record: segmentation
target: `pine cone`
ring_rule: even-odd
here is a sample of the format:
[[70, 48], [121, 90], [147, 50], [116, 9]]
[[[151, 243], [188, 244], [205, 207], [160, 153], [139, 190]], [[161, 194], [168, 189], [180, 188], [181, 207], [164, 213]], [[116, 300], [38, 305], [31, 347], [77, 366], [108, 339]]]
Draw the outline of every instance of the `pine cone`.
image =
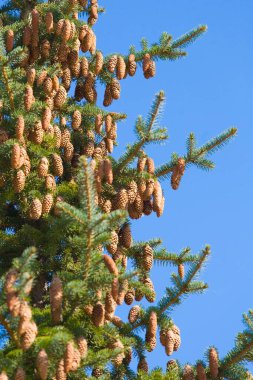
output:
[[123, 210], [127, 208], [128, 204], [128, 195], [127, 190], [123, 189], [119, 190], [116, 196], [114, 205], [114, 209], [123, 209]]
[[33, 91], [32, 87], [29, 85], [27, 85], [25, 89], [24, 103], [25, 109], [26, 111], [30, 111], [31, 108], [35, 100], [34, 101]]
[[219, 367], [219, 360], [217, 350], [215, 348], [211, 348], [209, 351], [209, 365], [210, 373], [212, 378], [216, 378], [218, 377]]
[[112, 280], [111, 293], [113, 298], [116, 303], [118, 297], [119, 291], [119, 282], [117, 278], [115, 278]]
[[116, 73], [117, 78], [120, 80], [124, 78], [126, 73], [126, 65], [124, 60], [122, 56], [118, 56], [117, 62]]
[[134, 76], [136, 72], [137, 66], [136, 61], [135, 63], [135, 58], [134, 54], [130, 54], [128, 60], [128, 73], [130, 76]]
[[156, 336], [157, 326], [157, 315], [155, 311], [151, 311], [149, 318], [148, 331], [148, 335], [149, 333], [150, 337], [154, 337]]
[[128, 198], [129, 204], [133, 204], [136, 198], [138, 190], [138, 187], [135, 181], [131, 181], [128, 185], [127, 188]]
[[173, 190], [177, 190], [181, 181], [181, 179], [184, 173], [185, 169], [185, 161], [183, 158], [179, 158], [176, 166], [174, 167], [171, 178], [171, 185]]
[[64, 87], [62, 86], [60, 86], [59, 90], [56, 94], [54, 98], [54, 104], [56, 108], [61, 108], [65, 102], [67, 98], [67, 93]]
[[140, 306], [136, 305], [137, 306], [133, 306], [130, 310], [128, 316], [129, 323], [134, 324], [140, 316], [141, 309]]
[[70, 38], [71, 34], [71, 24], [70, 20], [66, 19], [65, 19], [63, 23], [62, 29], [61, 32], [61, 37], [63, 41], [63, 42], [67, 42]]
[[100, 51], [96, 53], [95, 71], [95, 74], [98, 75], [101, 71], [103, 67], [103, 56], [101, 52]]
[[172, 360], [174, 359], [170, 360], [167, 362], [167, 372], [174, 371], [176, 368], [178, 371], [178, 365], [176, 361], [177, 360]]
[[19, 367], [16, 372], [15, 375], [14, 380], [26, 380], [26, 374], [23, 368]]
[[48, 356], [45, 350], [43, 348], [38, 354], [37, 358], [36, 359], [36, 367], [41, 380], [47, 380], [48, 376], [48, 367], [49, 365], [48, 360]]
[[96, 91], [94, 87], [95, 82], [93, 74], [90, 72], [86, 78], [84, 84], [83, 91], [84, 89], [84, 97], [89, 103], [93, 103], [96, 101], [97, 95]]
[[53, 279], [50, 286], [50, 298], [51, 314], [53, 322], [56, 324], [60, 323], [62, 319], [62, 304], [63, 294], [62, 283], [60, 279], [57, 275], [54, 275]]
[[205, 369], [203, 365], [201, 365], [203, 364], [199, 362], [196, 367], [197, 375], [197, 380], [207, 380]]
[[144, 200], [147, 200], [153, 195], [155, 183], [153, 179], [150, 179], [146, 181], [146, 189], [143, 195]]
[[39, 177], [42, 177], [40, 178], [47, 176], [49, 167], [49, 162], [47, 158], [46, 157], [42, 157], [39, 163], [38, 168], [38, 173]]
[[153, 303], [155, 300], [155, 293], [153, 284], [150, 278], [145, 278], [143, 282], [147, 287], [150, 291], [151, 292], [150, 294], [145, 296], [148, 302]]
[[55, 146], [58, 150], [60, 148], [61, 144], [61, 132], [60, 128], [56, 125], [54, 125], [53, 128], [54, 132]]
[[116, 301], [118, 305], [120, 305], [124, 302], [124, 298], [126, 293], [128, 289], [128, 280], [126, 279], [122, 281], [119, 286], [118, 296]]
[[29, 218], [33, 220], [37, 220], [41, 217], [42, 211], [42, 205], [39, 199], [37, 198], [36, 198], [32, 200], [29, 211]]
[[184, 276], [184, 264], [182, 263], [181, 262], [178, 266], [178, 273], [179, 277], [183, 280]]
[[102, 211], [108, 214], [111, 212], [112, 206], [111, 202], [110, 200], [106, 200], [102, 203], [104, 204], [101, 206]]
[[43, 197], [42, 206], [42, 214], [45, 215], [49, 214], [50, 211], [52, 207], [53, 203], [53, 196], [50, 194], [46, 194], [44, 198]]
[[135, 297], [135, 293], [134, 289], [130, 289], [130, 291], [129, 289], [125, 295], [124, 300], [127, 305], [131, 305], [134, 301]]
[[26, 158], [23, 165], [23, 169], [25, 176], [29, 175], [31, 169], [31, 165], [29, 157], [27, 158]]
[[24, 173], [23, 170], [18, 170], [18, 171], [15, 175], [13, 182], [14, 192], [17, 193], [21, 193], [25, 186], [25, 180], [26, 178]]
[[29, 324], [27, 325], [25, 333], [21, 336], [21, 348], [26, 351], [27, 350], [31, 347], [35, 340], [37, 335], [37, 327], [35, 323], [36, 322], [29, 322]]
[[10, 29], [8, 31], [7, 29], [6, 36], [6, 50], [8, 54], [13, 48], [14, 46], [14, 31]]
[[42, 119], [42, 126], [45, 132], [46, 131], [47, 131], [51, 122], [52, 116], [52, 112], [50, 108], [48, 107], [46, 107], [43, 112]]
[[113, 174], [111, 161], [109, 159], [105, 159], [104, 162], [104, 173], [106, 182], [111, 185], [113, 182]]
[[107, 66], [109, 72], [112, 73], [113, 73], [117, 65], [118, 58], [117, 55], [113, 55], [109, 60]]
[[64, 361], [62, 358], [58, 365], [56, 372], [56, 380], [67, 380], [67, 375], [64, 368]]
[[140, 359], [138, 363], [137, 369], [138, 371], [142, 371], [148, 373], [148, 364], [145, 358], [143, 357], [141, 358]]
[[104, 264], [105, 264], [110, 273], [115, 274], [113, 275], [118, 276], [118, 269], [115, 263], [111, 257], [107, 255], [103, 255], [102, 257], [103, 257]]
[[160, 216], [161, 214], [163, 202], [163, 195], [161, 186], [159, 182], [158, 181], [154, 183], [153, 201], [153, 210]]
[[57, 75], [55, 75], [52, 77], [53, 89], [53, 90], [57, 92], [58, 90], [59, 92], [60, 84], [59, 79]]
[[75, 130], [79, 129], [79, 128], [81, 125], [82, 120], [82, 116], [79, 110], [75, 110], [72, 116], [72, 128]]
[[145, 338], [146, 343], [146, 347], [147, 351], [152, 352], [155, 348], [157, 343], [156, 340], [156, 336], [151, 336], [148, 332], [147, 330]]
[[74, 349], [73, 360], [72, 364], [71, 371], [75, 371], [80, 367], [81, 357], [80, 353], [78, 349]]
[[82, 33], [80, 34], [79, 35], [79, 39], [81, 36], [81, 49], [84, 53], [90, 50], [93, 44], [94, 35], [93, 31], [89, 28], [85, 27], [87, 28], [83, 28], [80, 32]]
[[62, 147], [66, 147], [70, 141], [70, 132], [68, 128], [64, 128], [62, 132], [61, 133], [61, 142], [60, 146]]
[[46, 17], [45, 15], [45, 19], [46, 29], [47, 33], [52, 33], [54, 29], [54, 25], [53, 14], [52, 12], [47, 12]]
[[143, 64], [143, 70], [144, 76], [146, 72], [147, 73], [150, 67], [152, 60], [151, 62], [150, 53], [149, 55], [148, 53], [144, 55]]
[[178, 351], [178, 348], [179, 350], [181, 344], [181, 340], [180, 335], [174, 333], [174, 351]]
[[97, 114], [95, 118], [95, 129], [96, 133], [101, 134], [102, 130], [103, 122], [103, 116], [101, 114]]
[[50, 53], [51, 47], [50, 42], [48, 40], [44, 40], [41, 45], [40, 49], [41, 51], [41, 55], [43, 59], [48, 59], [50, 57]]
[[18, 277], [18, 273], [16, 269], [10, 269], [7, 274], [6, 277], [4, 287], [4, 289], [7, 293], [13, 290], [13, 286], [15, 285], [15, 281], [16, 282]]
[[110, 245], [109, 243], [106, 247], [109, 253], [114, 254], [115, 254], [117, 250], [118, 240], [118, 234], [114, 231], [112, 231], [111, 236]]
[[55, 190], [56, 186], [56, 184], [55, 179], [53, 175], [50, 174], [46, 176], [45, 179], [45, 186], [47, 190]]
[[172, 355], [172, 354], [174, 350], [174, 334], [172, 330], [171, 329], [167, 331], [165, 339], [165, 345], [166, 353], [168, 356]]
[[52, 159], [53, 171], [56, 176], [62, 176], [63, 174], [63, 167], [62, 160], [60, 156], [58, 154], [54, 153], [53, 155], [52, 153]]
[[73, 157], [74, 151], [74, 147], [72, 143], [70, 142], [68, 142], [64, 149], [64, 157], [65, 161], [71, 161]]
[[125, 223], [127, 224], [124, 224], [120, 231], [120, 244], [124, 246], [127, 250], [128, 249], [132, 246], [132, 239], [131, 228], [129, 223]]
[[194, 373], [193, 369], [190, 365], [186, 365], [184, 368], [183, 375], [183, 380], [194, 380]]
[[149, 245], [145, 245], [143, 249], [143, 266], [146, 271], [150, 271], [153, 265], [153, 250]]
[[138, 159], [137, 168], [138, 172], [143, 172], [145, 169], [147, 159], [146, 157], [142, 157]]
[[36, 74], [36, 70], [33, 68], [28, 68], [26, 72], [27, 82], [30, 86], [33, 86], [35, 80]]
[[20, 305], [20, 301], [15, 291], [11, 290], [12, 291], [8, 291], [7, 296], [7, 306], [10, 312], [13, 317], [17, 317], [19, 314]]
[[113, 99], [117, 99], [116, 100], [120, 98], [120, 93], [121, 89], [119, 81], [115, 78], [113, 78], [110, 84], [110, 91]]
[[116, 304], [113, 298], [111, 293], [109, 292], [106, 293], [105, 302], [105, 311], [107, 314], [114, 313], [116, 305]]
[[149, 215], [152, 213], [153, 209], [153, 205], [151, 201], [152, 200], [147, 200], [143, 202], [143, 214], [148, 216]]
[[103, 103], [104, 107], [107, 107], [111, 105], [113, 100], [111, 92], [111, 85], [108, 83], [105, 90]]
[[[120, 353], [115, 357], [111, 360], [113, 364], [117, 367], [121, 365], [125, 356], [124, 351], [121, 353]], [[118, 338], [116, 341], [111, 344], [110, 343], [110, 348], [113, 349], [120, 349], [124, 350], [124, 346], [120, 340]]]
[[23, 45], [25, 46], [29, 46], [31, 44], [32, 32], [31, 27], [27, 25], [26, 27], [25, 25], [23, 36]]
[[92, 321], [96, 327], [99, 327], [104, 325], [105, 312], [103, 304], [101, 302], [97, 302], [93, 309], [92, 316]]
[[21, 165], [20, 164], [20, 160], [21, 152], [19, 144], [15, 143], [12, 148], [11, 159], [11, 167], [14, 169], [19, 169]]
[[70, 341], [69, 343], [68, 341], [66, 348], [64, 356], [64, 368], [66, 373], [68, 373], [72, 368], [74, 353], [74, 345], [72, 341]]
[[87, 356], [88, 346], [87, 340], [83, 337], [79, 337], [77, 341], [78, 348], [80, 353], [82, 359], [83, 357], [83, 359]]

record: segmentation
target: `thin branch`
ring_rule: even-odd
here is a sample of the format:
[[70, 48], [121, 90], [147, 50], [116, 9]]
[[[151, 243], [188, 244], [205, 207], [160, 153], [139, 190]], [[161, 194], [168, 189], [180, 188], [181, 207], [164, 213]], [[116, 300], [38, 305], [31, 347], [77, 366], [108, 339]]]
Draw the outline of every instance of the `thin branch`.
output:
[[19, 346], [19, 342], [17, 336], [13, 330], [11, 328], [8, 322], [0, 313], [0, 324], [2, 324], [10, 336], [13, 341], [16, 345], [18, 348]]

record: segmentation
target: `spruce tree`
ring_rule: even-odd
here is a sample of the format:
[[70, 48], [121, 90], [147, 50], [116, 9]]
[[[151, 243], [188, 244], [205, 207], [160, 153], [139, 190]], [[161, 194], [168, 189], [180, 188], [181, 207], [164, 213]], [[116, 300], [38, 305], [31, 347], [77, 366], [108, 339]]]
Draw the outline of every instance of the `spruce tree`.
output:
[[[0, 380], [51, 379], [55, 380], [96, 378], [105, 379], [199, 379], [251, 379], [246, 363], [253, 360], [253, 312], [243, 315], [246, 329], [237, 336], [235, 346], [224, 358], [219, 358], [217, 349], [211, 345], [204, 360], [190, 365], [173, 360], [173, 352], [181, 348], [180, 330], [173, 321], [171, 313], [173, 307], [181, 303], [185, 296], [203, 292], [208, 285], [196, 278], [210, 254], [210, 247], [206, 246], [196, 255], [187, 247], [177, 254], [169, 252], [161, 244], [161, 240], [137, 241], [132, 238], [131, 221], [155, 213], [158, 218], [162, 216], [165, 202], [161, 182], [170, 180], [173, 190], [178, 189], [186, 170], [194, 165], [202, 169], [212, 169], [215, 165], [208, 157], [237, 134], [235, 128], [230, 129], [201, 146], [197, 145], [194, 133], [188, 135], [185, 154], [173, 153], [169, 162], [157, 167], [145, 151], [147, 146], [167, 140], [166, 129], [159, 127], [159, 119], [165, 98], [163, 90], [157, 94], [147, 118], [138, 117], [135, 126], [136, 142], [128, 146], [118, 160], [113, 157], [113, 150], [117, 142], [117, 124], [127, 116], [113, 111], [113, 104], [121, 95], [121, 80], [134, 77], [136, 70], [143, 70], [144, 80], [155, 76], [156, 60], [175, 60], [186, 55], [185, 48], [205, 32], [206, 26], [200, 26], [177, 39], [166, 33], [161, 34], [160, 41], [151, 45], [144, 39], [139, 50], [131, 47], [128, 54], [114, 53], [106, 56], [96, 47], [96, 36], [93, 27], [104, 10], [97, 4], [97, 0], [10, 0], [1, 5], [0, 46], [0, 125], [0, 215], [1, 227], [0, 254], [1, 272], [0, 321], [1, 327]], [[178, 273], [171, 273], [171, 284], [166, 289], [162, 299], [156, 300], [155, 287], [149, 273], [154, 262], [173, 265]], [[149, 369], [145, 354], [154, 350], [157, 344], [161, 344], [169, 358], [165, 372], [161, 368]], [[128, 315], [121, 319], [117, 311], [123, 303], [130, 306]], [[97, 97], [103, 96], [103, 108], [97, 106]], [[98, 82], [102, 85], [103, 93], [96, 90]], [[137, 366], [130, 361], [134, 355], [137, 361]]]

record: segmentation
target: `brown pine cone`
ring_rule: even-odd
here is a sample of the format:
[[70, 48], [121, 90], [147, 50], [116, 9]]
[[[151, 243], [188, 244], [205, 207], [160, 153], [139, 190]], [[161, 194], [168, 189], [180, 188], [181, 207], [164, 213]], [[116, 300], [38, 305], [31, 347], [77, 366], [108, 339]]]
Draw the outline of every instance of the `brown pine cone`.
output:
[[84, 84], [83, 91], [84, 89], [84, 97], [89, 103], [93, 103], [96, 101], [97, 95], [94, 85], [95, 84], [95, 80], [93, 74], [90, 72], [86, 78]]
[[118, 297], [119, 289], [119, 283], [118, 278], [114, 278], [112, 281], [111, 289], [111, 293], [114, 300], [116, 302]]
[[161, 214], [163, 202], [163, 195], [161, 186], [159, 182], [157, 180], [154, 185], [153, 200], [153, 210], [160, 216]]
[[144, 75], [148, 72], [152, 61], [151, 62], [150, 53], [149, 55], [148, 53], [144, 55], [143, 64], [142, 66]]
[[50, 286], [50, 297], [51, 315], [53, 322], [56, 324], [60, 323], [62, 319], [62, 305], [63, 293], [62, 282], [58, 276], [54, 275], [53, 279]]
[[94, 141], [90, 141], [92, 140], [88, 141], [85, 145], [83, 149], [82, 154], [86, 155], [88, 157], [92, 157], [94, 153], [94, 150], [95, 146]]
[[132, 180], [128, 185], [127, 188], [128, 198], [129, 204], [135, 203], [134, 202], [135, 200], [137, 195], [138, 189], [138, 187], [135, 181]]
[[183, 158], [179, 158], [177, 162], [177, 165], [174, 167], [171, 178], [171, 185], [173, 190], [177, 190], [181, 181], [182, 176], [184, 175], [185, 167], [185, 161]]
[[56, 372], [56, 380], [67, 380], [67, 375], [64, 368], [64, 361], [65, 360], [61, 359], [58, 365]]
[[215, 348], [211, 348], [209, 351], [209, 366], [211, 377], [215, 379], [216, 378], [218, 377], [219, 367], [219, 360], [217, 350]]
[[24, 173], [23, 170], [18, 170], [16, 174], [15, 175], [13, 182], [14, 191], [15, 193], [19, 193], [22, 192], [25, 186], [25, 180], [26, 178]]
[[37, 220], [41, 217], [42, 211], [42, 205], [39, 199], [37, 198], [36, 198], [32, 200], [29, 211], [29, 218], [33, 220]]
[[48, 367], [49, 365], [48, 360], [48, 356], [45, 350], [43, 348], [38, 354], [36, 360], [36, 367], [41, 380], [47, 380], [48, 376]]
[[156, 340], [156, 336], [151, 336], [147, 331], [146, 334], [145, 338], [147, 351], [152, 352], [155, 348], [157, 343]]
[[78, 349], [74, 349], [73, 360], [72, 364], [71, 371], [75, 371], [80, 367], [81, 357], [80, 353]]
[[19, 315], [20, 305], [20, 301], [15, 291], [12, 290], [7, 293], [7, 306], [10, 312], [13, 317], [17, 317]]
[[61, 145], [61, 132], [60, 128], [56, 125], [54, 125], [53, 128], [54, 134], [55, 146], [58, 150], [59, 149]]
[[101, 302], [97, 302], [93, 309], [92, 316], [92, 321], [96, 327], [99, 327], [104, 325], [105, 311], [103, 304]]
[[[113, 364], [117, 367], [121, 365], [125, 356], [124, 351], [120, 353], [111, 360]], [[110, 348], [113, 349], [120, 349], [124, 350], [124, 346], [120, 340], [118, 338], [116, 341], [111, 344], [110, 343]]]
[[127, 209], [128, 203], [128, 194], [126, 189], [120, 189], [117, 194], [114, 203], [114, 209]]
[[33, 68], [28, 68], [26, 72], [27, 82], [30, 86], [33, 86], [35, 80], [36, 74], [36, 70]]
[[83, 83], [81, 81], [77, 81], [76, 87], [75, 88], [75, 92], [74, 94], [75, 100], [79, 102], [80, 101], [84, 98], [83, 93]]
[[61, 108], [65, 102], [67, 98], [67, 93], [64, 87], [62, 86], [60, 86], [59, 90], [56, 94], [54, 98], [54, 104], [56, 108]]
[[43, 197], [42, 206], [42, 214], [45, 215], [49, 214], [50, 211], [53, 205], [53, 196], [50, 194], [46, 194], [44, 198]]
[[105, 159], [104, 162], [104, 173], [106, 182], [111, 185], [113, 182], [113, 177], [112, 164], [110, 160], [109, 159]]
[[45, 177], [45, 186], [47, 190], [49, 190], [54, 191], [56, 188], [56, 184], [55, 179], [53, 175], [50, 174]]
[[105, 264], [110, 273], [115, 274], [113, 275], [118, 276], [118, 269], [115, 263], [111, 257], [107, 255], [103, 255], [102, 257], [103, 257], [104, 264]]
[[174, 371], [176, 368], [178, 371], [178, 365], [176, 361], [176, 360], [171, 359], [171, 361], [170, 359], [167, 363], [167, 372]]
[[89, 65], [88, 61], [86, 57], [82, 57], [81, 59], [80, 66], [80, 70], [81, 76], [85, 77], [83, 78], [87, 77], [87, 76], [89, 72]]
[[29, 46], [31, 43], [32, 36], [32, 32], [31, 27], [27, 25], [26, 27], [25, 25], [23, 36], [23, 45], [25, 46]]
[[40, 47], [41, 53], [42, 58], [44, 59], [48, 59], [50, 55], [51, 46], [49, 41], [48, 40], [44, 40], [41, 45]]
[[113, 73], [117, 65], [118, 58], [117, 55], [112, 55], [114, 56], [111, 56], [108, 62], [107, 67], [109, 72], [112, 73]]
[[118, 305], [122, 305], [123, 301], [124, 303], [124, 298], [126, 293], [128, 289], [128, 280], [126, 279], [124, 280], [120, 283], [119, 288], [118, 297], [116, 301]]
[[116, 305], [116, 304], [113, 298], [111, 293], [109, 292], [106, 293], [105, 302], [105, 309], [106, 313], [114, 313]]
[[150, 291], [150, 294], [145, 296], [148, 302], [153, 303], [155, 300], [155, 293], [153, 284], [150, 278], [145, 278], [143, 282]]
[[26, 158], [23, 165], [23, 169], [24, 173], [26, 176], [30, 174], [31, 169], [31, 165], [30, 160], [29, 158]]
[[62, 84], [66, 90], [67, 92], [70, 89], [72, 77], [71, 76], [71, 72], [69, 68], [67, 66], [63, 71], [62, 80]]
[[138, 363], [137, 370], [140, 371], [147, 373], [148, 373], [148, 364], [145, 358], [143, 357], [141, 358], [140, 359]]
[[111, 235], [111, 239], [109, 244], [106, 247], [108, 252], [112, 254], [115, 254], [117, 250], [118, 240], [118, 234], [114, 231], [112, 231]]
[[207, 378], [204, 366], [203, 367], [202, 363], [199, 362], [196, 367], [197, 375], [197, 380], [207, 380]]
[[35, 340], [38, 332], [36, 324], [33, 321], [28, 323], [27, 325], [25, 333], [21, 336], [21, 348], [26, 351], [27, 350], [31, 347]]
[[119, 80], [121, 80], [125, 77], [126, 71], [126, 64], [122, 56], [118, 56], [116, 70], [116, 75]]
[[135, 297], [135, 290], [133, 289], [129, 289], [125, 295], [124, 300], [127, 305], [131, 305], [134, 301]]
[[155, 183], [153, 179], [150, 179], [146, 181], [146, 189], [143, 195], [144, 200], [148, 200], [153, 194], [155, 185]]
[[154, 160], [152, 158], [148, 157], [147, 157], [146, 161], [147, 171], [148, 173], [153, 174], [154, 174], [155, 168]]
[[93, 47], [94, 42], [94, 38], [95, 36], [92, 30], [93, 29], [88, 28], [86, 31], [86, 33], [82, 41], [81, 42], [81, 49], [84, 53], [91, 50], [90, 49]]
[[52, 33], [54, 29], [54, 25], [53, 14], [52, 12], [47, 12], [45, 18], [46, 29], [47, 33]]
[[19, 169], [21, 165], [19, 164], [21, 164], [20, 160], [21, 152], [19, 144], [15, 143], [12, 148], [11, 159], [11, 167], [14, 169]]
[[157, 315], [155, 311], [151, 311], [149, 318], [148, 331], [148, 335], [149, 333], [150, 337], [154, 337], [156, 336], [157, 328]]
[[194, 380], [194, 378], [195, 378], [193, 369], [190, 365], [186, 365], [184, 368], [183, 375], [183, 380]]
[[14, 46], [14, 31], [12, 29], [8, 29], [10, 30], [7, 30], [6, 35], [6, 50], [8, 54], [13, 48]]
[[83, 357], [83, 359], [87, 356], [88, 346], [87, 340], [83, 337], [79, 337], [77, 340], [77, 345], [82, 359]]
[[125, 357], [123, 361], [123, 362], [125, 365], [129, 365], [131, 363], [132, 359], [132, 350], [130, 346], [125, 352]]
[[26, 374], [23, 368], [19, 367], [16, 372], [15, 375], [14, 380], [26, 380]]
[[153, 265], [153, 250], [149, 245], [145, 245], [143, 249], [143, 266], [146, 271], [150, 271]]
[[180, 348], [181, 342], [181, 340], [180, 335], [174, 333], [174, 351], [176, 351]]
[[130, 76], [134, 76], [137, 68], [137, 65], [135, 61], [135, 56], [134, 54], [130, 54], [128, 60], [128, 73]]
[[141, 157], [138, 159], [137, 168], [138, 172], [143, 172], [145, 169], [147, 158], [145, 157]]
[[33, 93], [33, 90], [31, 86], [29, 85], [27, 85], [25, 89], [24, 103], [25, 109], [26, 111], [30, 111], [31, 108], [35, 101]]
[[47, 131], [51, 122], [52, 116], [52, 112], [50, 108], [48, 107], [46, 107], [43, 112], [42, 119], [42, 126], [45, 131]]
[[60, 84], [59, 79], [57, 75], [55, 75], [52, 77], [53, 89], [54, 91], [58, 92], [60, 87]]
[[137, 301], [141, 301], [143, 299], [144, 295], [142, 291], [143, 290], [137, 289], [135, 291], [135, 300]]
[[172, 355], [172, 354], [174, 350], [174, 339], [175, 339], [173, 331], [171, 329], [167, 331], [165, 338], [165, 347], [166, 353], [168, 356]]
[[64, 157], [65, 161], [71, 161], [73, 157], [74, 151], [74, 147], [72, 143], [70, 142], [68, 142], [64, 149]]
[[129, 223], [125, 223], [127, 224], [124, 224], [120, 231], [120, 244], [124, 247], [128, 249], [132, 246], [132, 239], [131, 228]]
[[41, 86], [46, 78], [47, 78], [47, 72], [46, 70], [42, 70], [39, 75], [36, 82], [37, 86]]
[[136, 305], [132, 307], [129, 312], [128, 317], [129, 323], [134, 324], [140, 316], [141, 310], [140, 306]]
[[42, 177], [40, 178], [47, 176], [49, 167], [49, 162], [47, 158], [46, 157], [42, 157], [39, 163], [38, 168], [38, 173], [39, 177]]
[[110, 84], [110, 88], [111, 94], [113, 99], [117, 99], [116, 100], [120, 98], [120, 93], [121, 89], [119, 81], [115, 78], [113, 78]]
[[113, 100], [111, 92], [111, 85], [108, 83], [105, 90], [103, 103], [104, 107], [107, 107], [111, 105]]
[[75, 110], [72, 116], [72, 128], [75, 130], [79, 129], [79, 128], [81, 125], [82, 120], [82, 116], [79, 110]]
[[52, 161], [53, 171], [56, 176], [62, 176], [63, 174], [63, 166], [61, 157], [57, 154], [55, 153], [50, 157], [52, 157]]
[[97, 114], [95, 118], [95, 129], [96, 133], [101, 134], [103, 125], [103, 116], [101, 114]]
[[184, 264], [182, 263], [181, 262], [178, 266], [178, 273], [179, 277], [183, 280], [184, 276]]
[[105, 130], [107, 135], [110, 131], [112, 127], [113, 119], [112, 121], [112, 116], [109, 114], [107, 114], [105, 118]]
[[152, 213], [153, 209], [153, 204], [151, 200], [145, 200], [147, 201], [143, 201], [143, 213], [146, 215], [150, 215]]
[[133, 204], [132, 205], [134, 210], [137, 215], [137, 219], [141, 217], [143, 213], [143, 201], [141, 196], [138, 191]]
[[31, 141], [32, 141], [36, 144], [40, 145], [42, 143], [44, 135], [44, 131], [43, 130], [41, 121], [37, 121], [34, 126], [32, 130], [31, 129], [30, 137]]
[[10, 269], [7, 274], [6, 277], [4, 285], [4, 289], [7, 293], [11, 291], [13, 291], [13, 287], [18, 278], [18, 271], [17, 273], [16, 269]]
[[70, 39], [71, 35], [71, 24], [70, 20], [66, 19], [65, 19], [63, 23], [62, 29], [61, 32], [61, 37], [63, 41], [63, 42], [67, 42]]
[[64, 368], [66, 373], [68, 373], [72, 368], [73, 361], [74, 355], [74, 349], [75, 351], [74, 345], [72, 341], [70, 341], [69, 343], [68, 341], [66, 348], [64, 356]]
[[62, 147], [66, 147], [69, 142], [70, 142], [70, 138], [71, 136], [70, 132], [68, 128], [64, 128], [61, 134], [61, 142], [60, 146]]
[[95, 75], [98, 75], [101, 71], [103, 67], [103, 55], [99, 50], [96, 54], [95, 70]]
[[84, 24], [86, 25], [81, 25], [81, 27], [79, 29], [79, 39], [81, 43], [84, 39], [87, 33], [89, 28], [88, 25]]

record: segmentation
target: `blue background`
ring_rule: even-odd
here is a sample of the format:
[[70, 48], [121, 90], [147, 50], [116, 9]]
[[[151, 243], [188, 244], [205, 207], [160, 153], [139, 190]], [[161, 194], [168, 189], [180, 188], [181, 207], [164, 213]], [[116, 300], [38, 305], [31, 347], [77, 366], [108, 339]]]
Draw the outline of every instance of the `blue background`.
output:
[[[164, 216], [158, 219], [154, 216], [143, 218], [133, 225], [134, 238], [138, 240], [161, 236], [168, 251], [178, 251], [189, 244], [196, 253], [207, 243], [211, 245], [213, 253], [201, 278], [209, 283], [209, 289], [205, 294], [188, 298], [172, 314], [175, 323], [181, 328], [182, 347], [174, 357], [183, 362], [193, 362], [202, 357], [210, 344], [217, 346], [221, 357], [232, 347], [236, 333], [243, 328], [241, 321], [242, 313], [252, 307], [252, 250], [251, 246], [253, 201], [252, 202], [253, 162], [252, 158], [253, 120], [252, 116], [253, 68], [252, 42], [253, 38], [252, 18], [253, 4], [252, 0], [158, 0], [154, 2], [143, 0], [125, 2], [116, 0], [100, 2], [106, 9], [106, 14], [101, 16], [95, 27], [97, 38], [97, 48], [106, 53], [119, 52], [126, 54], [131, 44], [139, 48], [139, 42], [144, 36], [152, 43], [158, 41], [161, 32], [166, 31], [176, 37], [201, 24], [208, 24], [208, 32], [188, 48], [189, 56], [176, 62], [161, 61], [157, 65], [157, 76], [153, 79], [145, 80], [139, 68], [137, 76], [121, 82], [122, 88], [121, 99], [113, 103], [110, 109], [128, 113], [128, 119], [118, 125], [119, 147], [115, 149], [115, 157], [119, 156], [127, 142], [134, 142], [133, 125], [138, 114], [146, 115], [155, 93], [162, 89], [166, 91], [167, 99], [162, 125], [167, 125], [170, 138], [166, 144], [148, 149], [157, 164], [166, 162], [173, 151], [185, 153], [185, 140], [190, 131], [194, 131], [200, 144], [231, 126], [237, 126], [239, 130], [238, 137], [213, 156], [217, 167], [209, 173], [193, 168], [187, 171], [179, 191], [173, 192], [168, 181], [163, 183], [166, 199], [166, 206]], [[163, 294], [164, 287], [168, 284], [171, 268], [154, 267], [152, 275], [159, 297]], [[164, 349], [158, 345], [157, 349], [149, 355], [151, 366], [160, 365], [164, 366], [167, 360]]]
[[[239, 129], [238, 137], [221, 151], [215, 154], [216, 169], [208, 174], [193, 167], [187, 172], [178, 191], [172, 191], [168, 181], [163, 183], [166, 199], [165, 215], [159, 219], [154, 216], [142, 219], [133, 225], [135, 240], [161, 237], [169, 251], [178, 251], [189, 244], [196, 253], [207, 243], [211, 245], [213, 254], [201, 278], [209, 283], [210, 289], [203, 295], [190, 297], [172, 313], [174, 321], [181, 328], [182, 340], [181, 350], [173, 357], [192, 362], [202, 357], [208, 345], [215, 344], [222, 356], [232, 347], [235, 335], [242, 328], [241, 315], [252, 306], [252, 250], [251, 246], [253, 205], [252, 198], [253, 170], [252, 156], [253, 122], [252, 118], [253, 64], [252, 44], [253, 36], [252, 20], [253, 2], [249, 0], [157, 0], [153, 2], [145, 0], [130, 0], [126, 1], [110, 0], [99, 4], [106, 7], [106, 14], [101, 16], [95, 28], [98, 41], [97, 47], [107, 54], [113, 52], [127, 53], [129, 45], [133, 44], [139, 47], [139, 40], [145, 36], [151, 43], [156, 41], [164, 30], [177, 37], [200, 24], [208, 24], [208, 32], [193, 45], [188, 48], [189, 56], [176, 62], [159, 62], [155, 79], [145, 80], [140, 69], [135, 77], [122, 82], [122, 97], [109, 109], [128, 113], [128, 120], [119, 124], [119, 147], [115, 149], [115, 157], [119, 156], [126, 143], [134, 141], [133, 126], [138, 114], [146, 115], [155, 93], [162, 89], [166, 91], [167, 101], [162, 124], [167, 126], [170, 137], [168, 143], [149, 149], [157, 165], [168, 160], [172, 151], [185, 153], [185, 140], [190, 131], [195, 131], [200, 144], [227, 128], [236, 125]], [[168, 284], [171, 269], [155, 267], [152, 273], [158, 295], [162, 296], [164, 287]], [[149, 355], [151, 366], [160, 365], [164, 366], [167, 360], [163, 348], [159, 347]]]

